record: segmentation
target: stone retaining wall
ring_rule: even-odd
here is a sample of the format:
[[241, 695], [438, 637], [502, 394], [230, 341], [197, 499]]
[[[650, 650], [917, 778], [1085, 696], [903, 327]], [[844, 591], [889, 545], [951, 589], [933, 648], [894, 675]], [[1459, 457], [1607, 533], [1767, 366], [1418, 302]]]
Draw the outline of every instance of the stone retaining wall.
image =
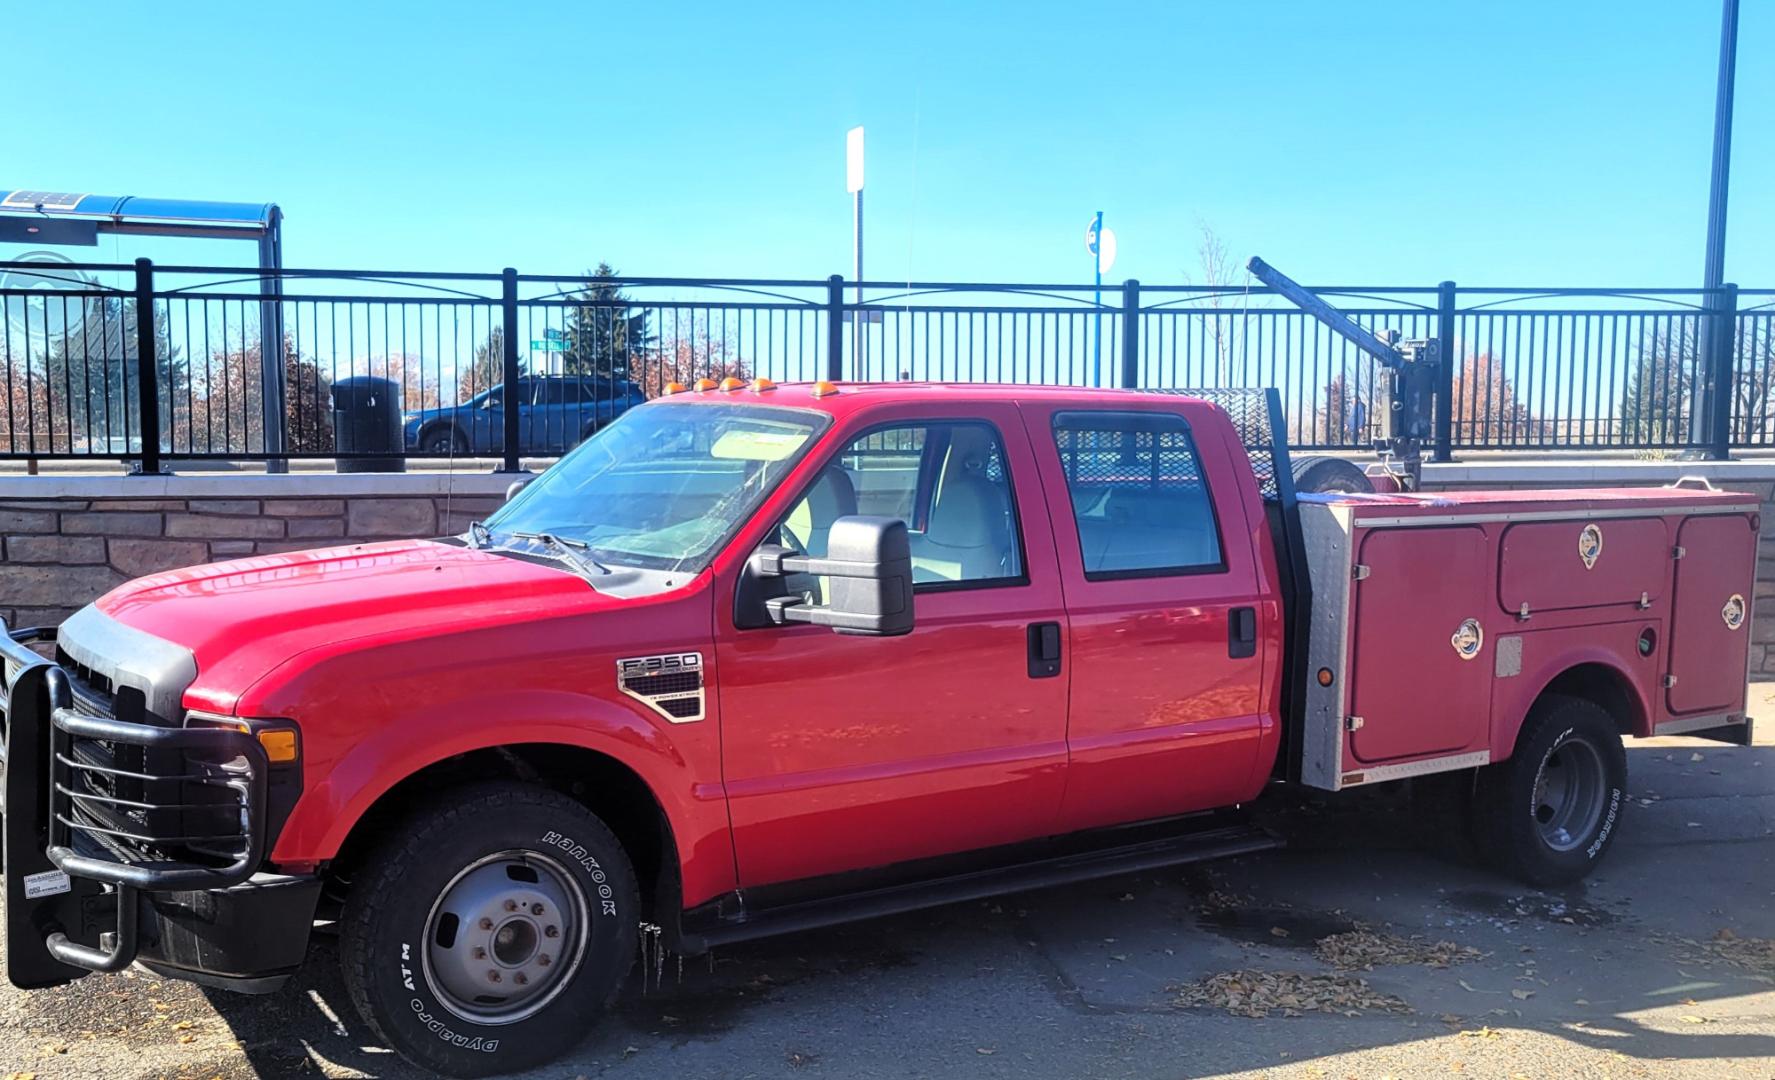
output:
[[447, 484], [442, 476], [358, 477], [313, 476], [152, 478], [50, 477], [0, 478], [0, 616], [13, 626], [54, 623], [107, 590], [131, 578], [180, 566], [367, 540], [456, 534], [500, 505], [508, 477], [460, 477]]

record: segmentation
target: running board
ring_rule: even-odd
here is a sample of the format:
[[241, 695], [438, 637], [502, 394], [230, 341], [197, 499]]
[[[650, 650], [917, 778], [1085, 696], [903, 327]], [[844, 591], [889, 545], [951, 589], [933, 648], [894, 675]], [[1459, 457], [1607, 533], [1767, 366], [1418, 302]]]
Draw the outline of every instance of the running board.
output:
[[688, 955], [697, 955], [715, 947], [1006, 894], [1280, 848], [1282, 840], [1265, 830], [1244, 824], [1220, 827], [1121, 846], [1075, 853], [864, 891], [752, 910], [683, 929], [679, 948]]

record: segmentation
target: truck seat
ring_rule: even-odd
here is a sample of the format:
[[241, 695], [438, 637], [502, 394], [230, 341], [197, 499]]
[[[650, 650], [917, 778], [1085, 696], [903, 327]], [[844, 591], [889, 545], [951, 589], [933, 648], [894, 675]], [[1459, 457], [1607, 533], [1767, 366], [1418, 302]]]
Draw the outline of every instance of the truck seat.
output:
[[1011, 509], [1007, 484], [987, 478], [986, 467], [993, 450], [992, 437], [983, 430], [959, 426], [954, 433], [948, 457], [923, 531], [911, 533], [910, 542], [915, 581], [935, 582], [1001, 578], [1019, 573], [1013, 553]]

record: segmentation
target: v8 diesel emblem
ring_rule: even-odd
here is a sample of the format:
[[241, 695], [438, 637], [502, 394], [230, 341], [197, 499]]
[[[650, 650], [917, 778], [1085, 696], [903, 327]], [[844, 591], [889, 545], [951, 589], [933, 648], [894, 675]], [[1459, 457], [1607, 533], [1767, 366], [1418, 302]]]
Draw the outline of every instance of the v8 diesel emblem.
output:
[[1595, 523], [1585, 525], [1578, 538], [1578, 552], [1586, 570], [1592, 569], [1600, 556], [1603, 542], [1602, 531]]

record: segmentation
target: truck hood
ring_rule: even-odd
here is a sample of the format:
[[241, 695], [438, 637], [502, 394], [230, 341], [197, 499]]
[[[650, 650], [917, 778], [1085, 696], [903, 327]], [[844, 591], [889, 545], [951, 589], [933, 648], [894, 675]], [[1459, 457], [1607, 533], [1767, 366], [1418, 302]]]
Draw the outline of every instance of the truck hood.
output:
[[220, 706], [286, 659], [316, 647], [355, 639], [423, 636], [546, 616], [574, 615], [636, 602], [599, 593], [574, 573], [519, 558], [427, 540], [406, 540], [261, 556], [176, 570], [133, 580], [98, 599], [96, 608], [121, 623], [191, 650], [199, 673], [192, 693], [208, 707]]

